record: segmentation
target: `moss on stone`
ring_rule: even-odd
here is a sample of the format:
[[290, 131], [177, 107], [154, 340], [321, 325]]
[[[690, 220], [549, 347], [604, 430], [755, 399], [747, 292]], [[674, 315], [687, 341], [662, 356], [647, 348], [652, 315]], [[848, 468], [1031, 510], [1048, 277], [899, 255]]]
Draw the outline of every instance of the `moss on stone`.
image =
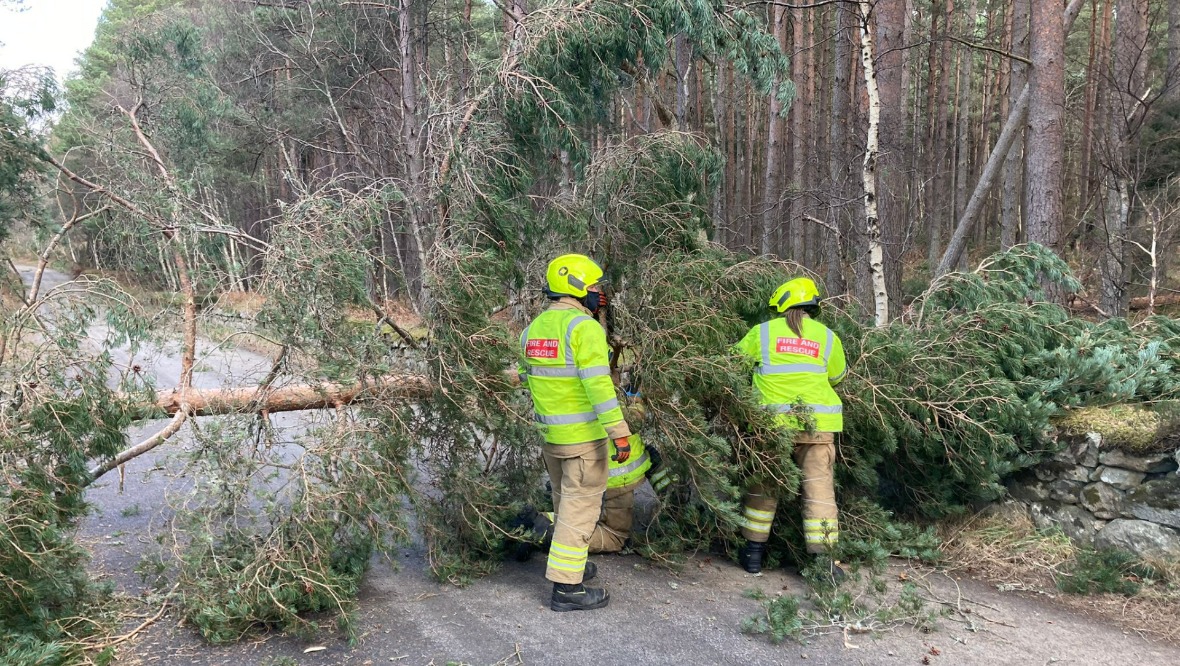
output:
[[1176, 449], [1180, 441], [1175, 435], [1180, 425], [1180, 418], [1169, 411], [1150, 409], [1137, 405], [1116, 405], [1108, 407], [1091, 407], [1074, 410], [1057, 420], [1058, 427], [1066, 434], [1077, 435], [1094, 432], [1102, 435], [1102, 449], [1120, 449], [1129, 453], [1141, 454]]

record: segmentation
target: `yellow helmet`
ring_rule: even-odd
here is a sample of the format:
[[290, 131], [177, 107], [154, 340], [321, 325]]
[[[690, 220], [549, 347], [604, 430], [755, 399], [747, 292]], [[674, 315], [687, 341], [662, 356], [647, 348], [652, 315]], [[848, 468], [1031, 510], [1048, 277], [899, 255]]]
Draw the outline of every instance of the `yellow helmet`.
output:
[[789, 281], [781, 285], [774, 291], [769, 300], [770, 307], [779, 313], [783, 313], [793, 307], [812, 305], [818, 305], [820, 301], [819, 291], [814, 282], [809, 278], [801, 277]]
[[577, 254], [566, 254], [556, 258], [549, 263], [546, 276], [548, 289], [552, 293], [569, 295], [578, 298], [586, 297], [588, 288], [598, 283], [604, 274], [603, 270], [595, 262], [585, 255]]

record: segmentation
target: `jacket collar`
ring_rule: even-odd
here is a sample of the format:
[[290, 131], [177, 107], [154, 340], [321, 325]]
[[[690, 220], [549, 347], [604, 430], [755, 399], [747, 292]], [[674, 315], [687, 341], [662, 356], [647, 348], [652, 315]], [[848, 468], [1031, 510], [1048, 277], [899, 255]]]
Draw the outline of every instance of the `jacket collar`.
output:
[[563, 296], [549, 306], [549, 309], [561, 310], [574, 309], [578, 310], [588, 316], [592, 316], [591, 312], [578, 300], [570, 296]]

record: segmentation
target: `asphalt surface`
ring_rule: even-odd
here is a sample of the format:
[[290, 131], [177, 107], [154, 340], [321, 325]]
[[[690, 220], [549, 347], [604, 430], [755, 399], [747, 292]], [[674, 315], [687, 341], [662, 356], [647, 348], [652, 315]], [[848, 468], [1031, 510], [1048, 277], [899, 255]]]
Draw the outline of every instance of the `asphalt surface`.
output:
[[[825, 630], [802, 644], [789, 640], [779, 645], [741, 632], [742, 621], [761, 612], [761, 604], [745, 595], [748, 590], [804, 596], [806, 589], [801, 578], [779, 570], [752, 577], [730, 562], [699, 554], [678, 572], [661, 569], [635, 555], [597, 557], [600, 582], [612, 592], [611, 606], [594, 612], [554, 613], [548, 609], [549, 584], [543, 580], [544, 558], [539, 555], [526, 564], [506, 563], [501, 570], [463, 589], [431, 580], [421, 547], [411, 547], [392, 562], [375, 561], [363, 584], [356, 621], [359, 638], [353, 645], [335, 635], [313, 642], [277, 635], [252, 636], [232, 646], [209, 646], [171, 610], [120, 647], [117, 664], [287, 665], [570, 664], [968, 664], [1180, 664], [1180, 646], [1145, 640], [1110, 623], [1062, 608], [1045, 597], [997, 590], [993, 585], [895, 565], [888, 579], [924, 580], [931, 607], [949, 611], [931, 634], [900, 626], [876, 632]], [[95, 509], [81, 527], [79, 538], [91, 549], [93, 576], [113, 582], [118, 592], [136, 598], [149, 590], [135, 570], [144, 556], [158, 551], [157, 537], [167, 537], [174, 504], [191, 488], [179, 455], [192, 443], [188, 426], [178, 437], [99, 481], [86, 494]], [[201, 387], [249, 385], [267, 373], [271, 360], [246, 351], [201, 343], [195, 381]], [[126, 349], [115, 355], [117, 364], [140, 363], [162, 388], [174, 384], [180, 371], [175, 349], [149, 349], [133, 357]], [[286, 438], [296, 436], [323, 413], [294, 413], [275, 421]], [[127, 435], [133, 442], [157, 429], [161, 423], [145, 423]], [[50, 271], [42, 288], [51, 290], [69, 278]], [[151, 616], [159, 608], [144, 606], [140, 612]], [[128, 630], [142, 620], [129, 618]]]

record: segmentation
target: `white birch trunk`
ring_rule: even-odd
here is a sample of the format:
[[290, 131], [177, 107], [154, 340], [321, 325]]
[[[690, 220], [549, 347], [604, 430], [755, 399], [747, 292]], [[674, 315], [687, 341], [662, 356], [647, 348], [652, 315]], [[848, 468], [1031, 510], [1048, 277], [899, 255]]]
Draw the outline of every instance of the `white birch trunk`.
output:
[[869, 249], [869, 267], [875, 314], [875, 322], [878, 327], [885, 326], [889, 320], [889, 302], [884, 271], [884, 257], [881, 228], [877, 207], [877, 165], [879, 154], [880, 100], [875, 69], [873, 40], [868, 22], [873, 2], [862, 0], [858, 3], [861, 14], [861, 57], [868, 99], [868, 123], [863, 174], [863, 182], [865, 194], [865, 226]]

